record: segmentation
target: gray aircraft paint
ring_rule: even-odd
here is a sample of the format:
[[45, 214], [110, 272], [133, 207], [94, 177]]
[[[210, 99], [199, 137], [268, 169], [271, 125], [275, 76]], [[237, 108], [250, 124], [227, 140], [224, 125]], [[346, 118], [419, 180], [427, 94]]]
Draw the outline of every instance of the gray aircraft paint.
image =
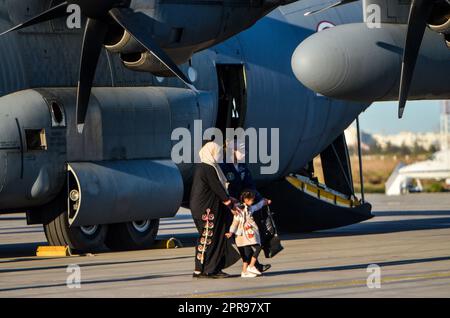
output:
[[[400, 71], [406, 29], [406, 25], [390, 24], [382, 24], [380, 28], [369, 29], [365, 23], [357, 23], [342, 25], [316, 34], [303, 41], [296, 50], [292, 59], [292, 66], [299, 80], [306, 86], [314, 91], [332, 98], [361, 102], [390, 101], [398, 99]], [[450, 79], [450, 51], [442, 34], [427, 30], [423, 41], [423, 45], [417, 62], [416, 71], [409, 96], [409, 100], [426, 99], [450, 99], [449, 85]]]
[[[295, 79], [290, 64], [291, 56], [300, 41], [316, 31], [317, 23], [315, 19], [308, 20], [303, 17], [304, 8], [308, 6], [308, 1], [302, 1], [273, 12], [250, 29], [220, 45], [195, 55], [192, 60], [192, 65], [198, 72], [199, 78], [195, 85], [199, 90], [212, 92], [217, 96], [217, 79], [215, 64], [226, 63], [241, 63], [245, 65], [248, 87], [248, 101], [245, 127], [261, 128], [281, 127], [280, 136], [280, 170], [276, 175], [262, 176], [258, 175], [259, 168], [257, 164], [252, 169], [258, 182], [266, 183], [296, 171], [318, 154], [342, 132], [367, 105], [346, 103], [318, 96], [306, 89]], [[79, 50], [80, 31], [69, 31], [61, 27], [61, 22], [52, 22], [22, 30], [15, 34], [10, 34], [0, 40], [3, 59], [10, 61], [1, 65], [19, 65], [15, 73], [24, 74], [20, 80], [14, 79], [15, 85], [9, 87], [11, 80], [4, 78], [0, 85], [4, 94], [30, 87], [47, 87], [74, 86], [76, 82]], [[104, 52], [99, 65], [95, 85], [100, 86], [141, 86], [145, 85], [182, 86], [178, 79], [168, 78], [161, 84], [150, 74], [132, 72], [123, 67], [117, 55]], [[360, 21], [362, 17], [357, 5], [343, 16], [332, 11], [322, 16], [323, 20], [330, 20], [336, 24]], [[24, 19], [24, 7], [7, 6], [14, 9], [9, 13], [12, 21], [3, 24], [10, 26]], [[27, 17], [42, 11], [44, 6], [36, 4], [31, 5]], [[3, 73], [10, 74], [12, 70], [3, 68]], [[107, 53], [111, 64], [112, 72], [109, 67]], [[14, 42], [16, 54], [12, 54]], [[182, 69], [187, 70], [186, 64]]]
[[[0, 166], [7, 167], [0, 174], [0, 187], [3, 191], [2, 205], [7, 208], [16, 209], [39, 205], [57, 195], [65, 176], [64, 162], [102, 160], [166, 159], [170, 146], [167, 129], [188, 124], [195, 119], [204, 119], [204, 129], [213, 126], [217, 115], [218, 85], [216, 64], [242, 64], [245, 68], [247, 87], [247, 109], [244, 127], [265, 128], [280, 128], [280, 169], [276, 175], [260, 176], [258, 163], [251, 167], [258, 185], [266, 185], [300, 169], [333, 142], [356, 117], [369, 106], [369, 101], [356, 103], [334, 100], [318, 95], [299, 83], [295, 77], [291, 65], [292, 56], [299, 43], [315, 33], [319, 24], [325, 20], [335, 25], [362, 22], [361, 2], [308, 18], [302, 16], [308, 9], [322, 5], [328, 1], [304, 0], [278, 9], [249, 29], [223, 43], [194, 55], [190, 63], [198, 73], [198, 80], [194, 83], [197, 89], [209, 95], [210, 99], [200, 106], [188, 107], [162, 99], [151, 103], [160, 107], [165, 104], [168, 108], [159, 113], [164, 117], [150, 116], [147, 123], [140, 123], [138, 127], [167, 124], [162, 138], [152, 138], [150, 145], [144, 145], [138, 140], [146, 134], [142, 131], [136, 135], [138, 139], [125, 142], [121, 133], [121, 112], [110, 112], [115, 107], [127, 108], [127, 102], [145, 106], [147, 93], [157, 99], [156, 89], [144, 86], [185, 87], [177, 78], [166, 78], [161, 82], [151, 74], [126, 70], [117, 54], [103, 51], [93, 86], [117, 88], [94, 89], [91, 103], [95, 106], [89, 111], [86, 135], [91, 136], [103, 128], [97, 120], [111, 131], [117, 130], [117, 134], [110, 134], [110, 142], [120, 147], [103, 148], [104, 143], [95, 143], [99, 150], [89, 144], [90, 140], [77, 136], [72, 128], [75, 88], [56, 89], [76, 86], [81, 38], [81, 30], [66, 30], [63, 26], [64, 20], [53, 21], [12, 33], [0, 39], [1, 74], [0, 91], [4, 97], [0, 99], [0, 117], [9, 123], [0, 138], [0, 144], [12, 144], [14, 149], [0, 149]], [[49, 109], [43, 98], [52, 100], [52, 94], [56, 99], [63, 100], [67, 111], [69, 146], [60, 141], [61, 136], [56, 133], [53, 138], [58, 151], [42, 155], [33, 155], [23, 148], [23, 127], [37, 129], [50, 125]], [[0, 23], [5, 29], [41, 12], [50, 6], [49, 1], [16, 4], [3, 0], [0, 4]], [[180, 165], [185, 184], [189, 182], [192, 171], [192, 165]], [[59, 165], [56, 169], [45, 168], [49, 163]], [[187, 118], [187, 122], [171, 120], [176, 117]], [[126, 110], [137, 116], [136, 108]], [[190, 102], [202, 97], [193, 94]], [[180, 67], [187, 74], [188, 64]], [[121, 87], [140, 86], [137, 90]], [[182, 94], [188, 94], [188, 89], [181, 89]], [[57, 127], [60, 132], [65, 127]]]
[[[293, 52], [301, 41], [315, 32], [318, 20], [303, 18], [303, 9], [308, 6], [308, 1], [302, 1], [273, 12], [250, 29], [211, 49], [197, 54], [192, 58], [192, 66], [198, 71], [199, 77], [195, 85], [199, 90], [210, 92], [215, 96], [208, 112], [190, 118], [215, 118], [217, 106], [217, 78], [215, 65], [223, 63], [244, 64], [247, 78], [248, 100], [245, 127], [266, 128], [280, 128], [280, 168], [277, 174], [268, 176], [259, 175], [259, 165], [251, 166], [258, 184], [265, 184], [283, 177], [289, 173], [297, 171], [330, 144], [368, 105], [341, 102], [318, 96], [300, 84], [294, 76], [290, 63]], [[70, 31], [62, 28], [61, 21], [46, 23], [10, 34], [0, 40], [3, 55], [1, 89], [2, 95], [33, 87], [70, 87], [76, 84], [81, 31]], [[42, 182], [42, 175], [49, 172], [41, 172], [44, 162], [56, 162], [117, 159], [113, 149], [99, 157], [94, 155], [95, 149], [87, 152], [76, 146], [61, 151], [53, 158], [37, 159], [35, 168], [24, 171], [24, 179], [13, 187], [17, 197], [9, 196], [7, 200], [2, 198], [2, 206], [9, 208], [18, 208], [42, 204], [44, 199], [32, 200], [29, 196], [30, 186]], [[132, 72], [126, 69], [116, 54], [112, 54], [104, 50], [98, 68], [95, 86], [165, 86], [184, 87], [178, 79], [166, 78], [161, 85], [151, 74]], [[49, 119], [48, 110], [34, 91], [22, 95], [21, 107], [14, 106], [6, 99], [1, 99], [3, 116], [17, 118], [21, 126], [25, 127], [30, 119], [36, 127], [45, 126], [44, 121]], [[25, 9], [20, 5], [15, 6], [2, 2], [0, 12], [9, 12], [10, 22], [4, 14], [1, 26], [8, 27], [45, 9], [41, 2], [30, 4], [28, 13], [24, 16]], [[320, 18], [337, 24], [360, 21], [362, 17], [358, 6], [350, 6], [349, 12], [331, 11]], [[8, 169], [3, 179], [19, 175], [20, 151], [6, 150]], [[140, 154], [129, 150], [134, 147], [132, 143], [122, 143], [124, 151], [120, 159], [161, 158], [161, 154], [144, 152]], [[162, 149], [167, 141], [162, 138], [153, 145], [148, 145], [149, 149]], [[172, 113], [185, 114], [191, 111], [187, 108], [173, 106]], [[189, 166], [182, 166], [183, 177], [188, 180], [191, 173]], [[57, 194], [56, 187], [46, 189], [48, 199]], [[54, 172], [60, 181], [64, 173], [62, 166]], [[61, 92], [62, 100], [75, 100], [64, 96], [69, 93]], [[31, 161], [29, 153], [25, 153], [25, 162]], [[113, 121], [120, 127], [120, 117]], [[48, 94], [50, 90], [44, 89], [40, 93]], [[64, 105], [69, 111], [74, 105]], [[187, 64], [181, 67], [186, 74]], [[203, 124], [205, 129], [214, 123]], [[1, 150], [2, 157], [5, 157], [5, 150]], [[43, 118], [36, 122], [36, 116]], [[5, 183], [11, 185], [12, 179]]]
[[[139, 220], [145, 220], [148, 216], [149, 207], [152, 206], [152, 213], [162, 218], [174, 216], [179, 209], [183, 196], [183, 181], [178, 168], [171, 160], [141, 160], [123, 161], [117, 160], [113, 161], [96, 163], [91, 162], [73, 163], [69, 164], [70, 173], [76, 180], [78, 193], [82, 196], [74, 209], [69, 203], [69, 224], [73, 226], [102, 224], [106, 220], [112, 219], [116, 222], [129, 222]], [[133, 214], [122, 212], [124, 211], [133, 211]]]

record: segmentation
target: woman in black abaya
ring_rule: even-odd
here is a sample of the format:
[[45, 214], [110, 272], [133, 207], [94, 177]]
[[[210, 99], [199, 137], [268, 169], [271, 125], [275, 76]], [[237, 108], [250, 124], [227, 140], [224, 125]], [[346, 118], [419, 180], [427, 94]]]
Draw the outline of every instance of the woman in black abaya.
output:
[[217, 278], [224, 278], [229, 275], [221, 271], [237, 262], [240, 258], [239, 254], [232, 245], [232, 241], [226, 239], [225, 235], [228, 231], [233, 219], [233, 215], [231, 211], [233, 204], [233, 200], [229, 196], [227, 190], [227, 181], [218, 164], [222, 158], [222, 147], [213, 142], [208, 142], [201, 150], [199, 154], [201, 162], [196, 168], [191, 192], [190, 203], [191, 212], [196, 226], [199, 233], [199, 238], [196, 245], [195, 256], [195, 268], [194, 277]]

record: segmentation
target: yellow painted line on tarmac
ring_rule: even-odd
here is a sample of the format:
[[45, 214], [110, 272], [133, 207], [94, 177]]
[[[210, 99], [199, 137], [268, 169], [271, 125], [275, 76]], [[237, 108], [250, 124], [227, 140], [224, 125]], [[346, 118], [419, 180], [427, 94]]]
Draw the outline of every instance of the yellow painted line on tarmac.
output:
[[[258, 294], [289, 292], [293, 292], [297, 291], [330, 288], [328, 289], [337, 288], [353, 287], [357, 286], [364, 287], [368, 284], [366, 280], [347, 280], [343, 281], [339, 281], [318, 283], [306, 283], [294, 285], [282, 286], [276, 286], [270, 287], [249, 289], [234, 291], [227, 291], [214, 293], [194, 294], [187, 297], [194, 298], [216, 298], [229, 297], [250, 296]], [[407, 276], [396, 276], [382, 277], [381, 283], [395, 283], [422, 280], [441, 278], [450, 278], [450, 271], [445, 272], [440, 272]]]

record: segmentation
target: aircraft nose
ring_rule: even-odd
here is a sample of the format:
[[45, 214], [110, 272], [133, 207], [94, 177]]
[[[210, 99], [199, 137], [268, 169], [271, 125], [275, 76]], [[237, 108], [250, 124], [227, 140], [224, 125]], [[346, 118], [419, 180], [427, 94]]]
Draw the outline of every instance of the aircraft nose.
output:
[[317, 93], [328, 96], [333, 95], [333, 91], [337, 89], [343, 81], [348, 65], [348, 61], [347, 52], [333, 42], [326, 41], [326, 37], [322, 36], [326, 31], [322, 31], [309, 37], [300, 44], [295, 51], [292, 58], [292, 68], [295, 75], [300, 82], [308, 88]]

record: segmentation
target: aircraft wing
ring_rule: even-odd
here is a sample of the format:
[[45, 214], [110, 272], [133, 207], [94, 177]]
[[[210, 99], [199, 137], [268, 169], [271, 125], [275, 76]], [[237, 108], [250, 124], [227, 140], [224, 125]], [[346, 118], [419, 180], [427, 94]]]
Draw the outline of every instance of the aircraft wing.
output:
[[[368, 29], [380, 29], [380, 35], [374, 43], [384, 43], [401, 33], [405, 33], [404, 40], [402, 34], [397, 40], [394, 47], [401, 41], [405, 44], [399, 49], [402, 56], [401, 71], [399, 85], [398, 98], [399, 102], [398, 117], [402, 118], [411, 89], [417, 64], [422, 46], [426, 48], [433, 47], [434, 53], [427, 60], [426, 72], [430, 72], [430, 61], [439, 61], [443, 65], [448, 59], [448, 50], [444, 53], [438, 52], [441, 47], [450, 48], [450, 0], [362, 0], [363, 17], [368, 26], [367, 30], [363, 30], [362, 43], [375, 32], [368, 31]], [[306, 12], [305, 16], [314, 14], [351, 3], [360, 2], [360, 0], [340, 0], [313, 11]], [[439, 39], [434, 40], [434, 43], [423, 44], [427, 28], [442, 35]], [[345, 37], [351, 34], [353, 43], [356, 30], [359, 26], [353, 25], [348, 28]], [[375, 48], [366, 52], [365, 56], [372, 54], [379, 57], [384, 53], [373, 54], [377, 49]], [[304, 77], [297, 63], [296, 73], [299, 79]], [[334, 36], [330, 38], [331, 42], [335, 41], [338, 31], [334, 28]], [[396, 24], [407, 25], [406, 32], [402, 31], [402, 26]], [[437, 79], [434, 75], [427, 74], [427, 78]], [[389, 28], [397, 29], [389, 34]], [[363, 45], [357, 48], [367, 47], [367, 42]], [[346, 26], [341, 26], [338, 30], [343, 30]], [[427, 93], [436, 97], [439, 94]], [[395, 70], [394, 62], [390, 68]], [[298, 49], [296, 56], [301, 56]], [[353, 61], [356, 57], [352, 51]], [[379, 65], [387, 65], [385, 61]], [[359, 73], [355, 78], [361, 78]], [[432, 87], [428, 92], [434, 92]], [[324, 38], [330, 36], [329, 32]], [[381, 29], [381, 24], [385, 25]], [[348, 73], [344, 76], [348, 78]], [[319, 93], [319, 90], [314, 90]]]
[[306, 12], [304, 16], [315, 14], [348, 4], [357, 2], [361, 2], [362, 6], [364, 21], [367, 21], [376, 10], [380, 15], [378, 22], [382, 23], [403, 24], [407, 24], [411, 4], [411, 0], [334, 0], [327, 4], [320, 4], [320, 6], [315, 8], [311, 11]]

